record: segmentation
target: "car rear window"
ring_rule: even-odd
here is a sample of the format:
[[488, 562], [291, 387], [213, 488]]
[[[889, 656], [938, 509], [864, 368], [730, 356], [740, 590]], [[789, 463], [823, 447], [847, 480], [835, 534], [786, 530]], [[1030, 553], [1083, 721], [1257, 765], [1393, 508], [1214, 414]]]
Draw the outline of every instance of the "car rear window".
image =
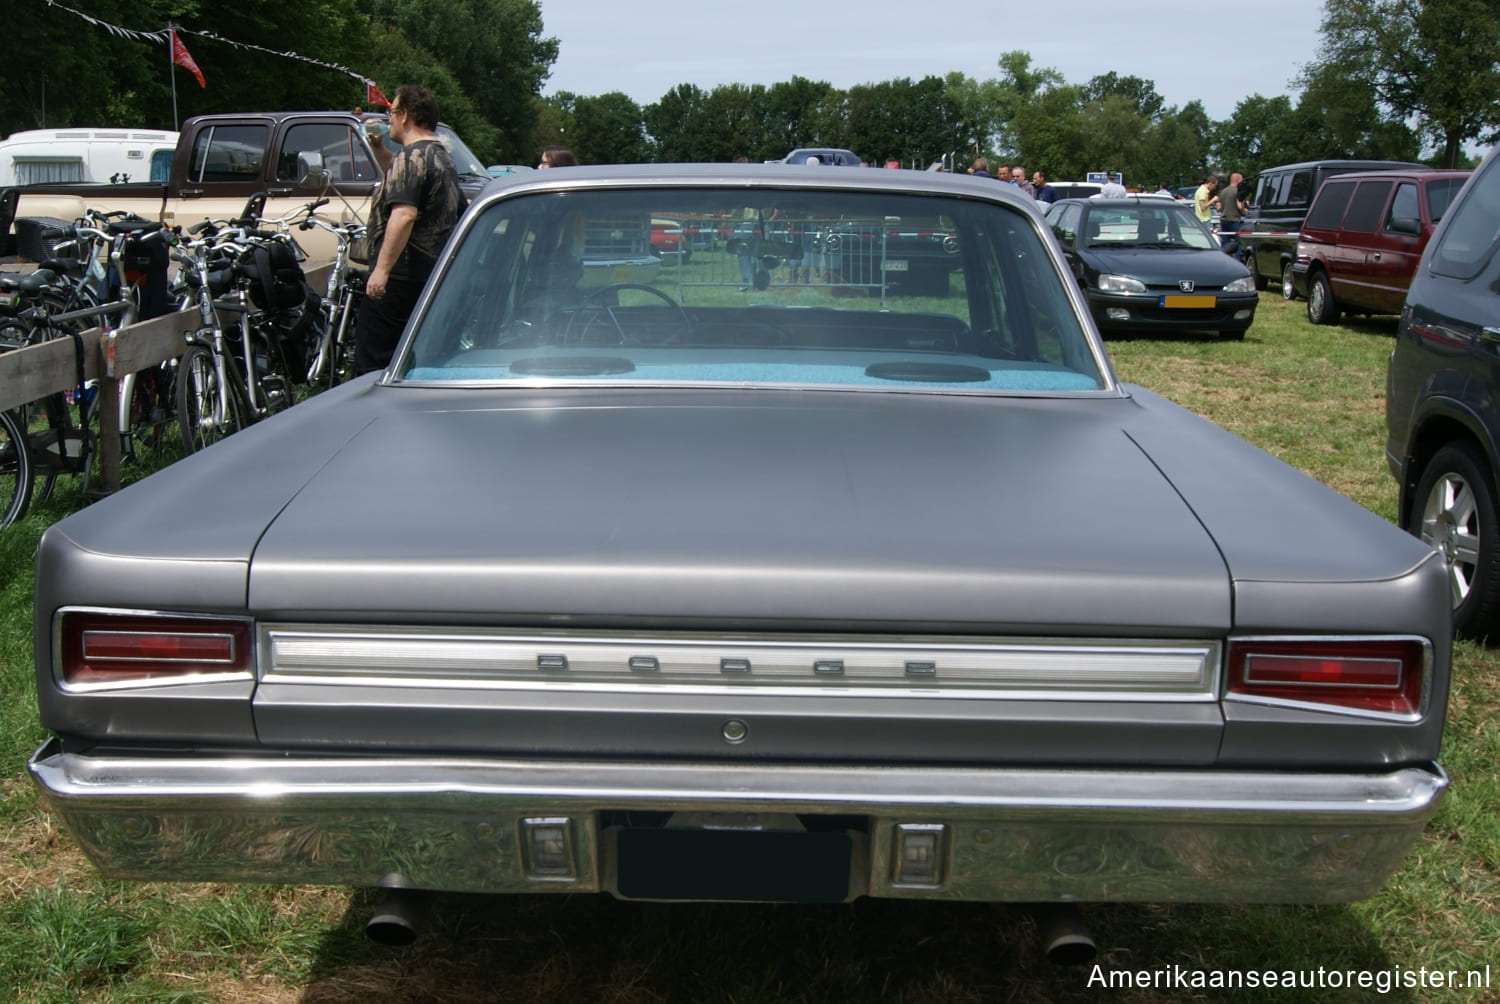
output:
[[1018, 208], [988, 201], [814, 189], [658, 188], [519, 192], [495, 200], [470, 219], [396, 370], [403, 381], [457, 381], [489, 385], [562, 382], [811, 386], [874, 389], [1057, 393], [1101, 390], [1108, 385], [1102, 361], [1067, 293], [1071, 281], [1048, 252], [1038, 221]]
[[1321, 228], [1337, 228], [1342, 220], [1355, 186], [1353, 182], [1329, 182], [1324, 184], [1306, 219], [1306, 226]]
[[1359, 184], [1352, 198], [1347, 212], [1344, 217], [1342, 230], [1350, 232], [1361, 233], [1374, 233], [1379, 227], [1384, 217], [1384, 212], [1392, 186], [1391, 181], [1367, 181]]
[[1489, 156], [1461, 202], [1454, 209], [1436, 243], [1430, 267], [1436, 273], [1462, 279], [1471, 279], [1482, 271], [1500, 242], [1500, 167], [1500, 158]]

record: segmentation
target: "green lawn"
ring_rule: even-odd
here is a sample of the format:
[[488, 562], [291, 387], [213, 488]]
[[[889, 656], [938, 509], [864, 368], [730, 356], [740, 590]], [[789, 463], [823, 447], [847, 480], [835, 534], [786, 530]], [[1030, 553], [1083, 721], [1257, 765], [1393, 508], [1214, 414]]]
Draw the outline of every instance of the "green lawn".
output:
[[[440, 901], [424, 934], [408, 949], [380, 948], [362, 939], [370, 894], [345, 890], [120, 883], [100, 880], [40, 806], [23, 774], [24, 759], [43, 736], [35, 720], [30, 650], [31, 559], [40, 529], [75, 503], [63, 485], [58, 497], [0, 536], [0, 736], [9, 766], [0, 796], [0, 995], [19, 1001], [387, 1002], [404, 1001], [910, 1001], [1361, 1001], [1377, 997], [1375, 989], [1339, 989], [1348, 970], [1368, 971], [1373, 981], [1408, 972], [1428, 985], [1396, 990], [1382, 998], [1409, 1001], [1500, 1001], [1500, 655], [1476, 645], [1458, 646], [1444, 758], [1454, 785], [1423, 841], [1378, 897], [1336, 907], [1112, 906], [1089, 909], [1103, 974], [1121, 971], [1323, 971], [1322, 989], [1106, 989], [1089, 983], [1094, 970], [1055, 968], [1039, 957], [1027, 915], [1007, 906], [866, 901], [835, 907], [626, 904], [602, 896], [450, 898]], [[1383, 386], [1395, 320], [1378, 318], [1322, 329], [1307, 324], [1302, 307], [1266, 292], [1256, 324], [1243, 343], [1180, 337], [1110, 341], [1117, 371], [1224, 425], [1390, 519], [1397, 493], [1383, 461]], [[1491, 989], [1434, 988], [1429, 970], [1486, 970]]]

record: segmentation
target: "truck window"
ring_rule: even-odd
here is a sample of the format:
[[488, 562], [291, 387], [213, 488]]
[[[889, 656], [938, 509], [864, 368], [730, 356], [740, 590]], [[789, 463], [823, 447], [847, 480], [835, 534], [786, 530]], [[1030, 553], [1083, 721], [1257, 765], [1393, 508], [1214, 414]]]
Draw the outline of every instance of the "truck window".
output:
[[197, 182], [235, 182], [254, 181], [259, 177], [265, 149], [269, 139], [269, 125], [216, 125], [207, 127], [198, 134], [194, 143], [189, 180]]
[[1442, 219], [1451, 203], [1467, 179], [1467, 175], [1435, 179], [1428, 181], [1425, 186], [1428, 208], [1432, 223], [1436, 224]]
[[1276, 204], [1276, 184], [1279, 174], [1269, 173], [1261, 175], [1257, 182], [1254, 199], [1254, 205], [1260, 208], [1268, 208]]
[[277, 159], [277, 180], [298, 181], [298, 155], [307, 152], [318, 153], [324, 166], [335, 183], [372, 182], [378, 179], [379, 172], [363, 141], [356, 137], [351, 126], [339, 123], [306, 123], [293, 126], [286, 131]]
[[1355, 186], [1353, 182], [1327, 182], [1322, 188], [1307, 217], [1306, 226], [1310, 228], [1337, 228], [1344, 215]]
[[1292, 174], [1283, 191], [1283, 197], [1279, 200], [1279, 204], [1289, 207], [1306, 207], [1309, 203], [1313, 194], [1313, 175], [1311, 171], [1299, 171]]
[[1368, 181], [1360, 184], [1351, 200], [1349, 209], [1344, 220], [1343, 230], [1359, 233], [1374, 233], [1384, 217], [1384, 212], [1392, 186], [1391, 181]]
[[1392, 223], [1399, 218], [1410, 221], [1420, 221], [1420, 213], [1415, 183], [1406, 182], [1398, 185], [1388, 213], [1385, 220], [1384, 229], [1388, 231], [1392, 229]]

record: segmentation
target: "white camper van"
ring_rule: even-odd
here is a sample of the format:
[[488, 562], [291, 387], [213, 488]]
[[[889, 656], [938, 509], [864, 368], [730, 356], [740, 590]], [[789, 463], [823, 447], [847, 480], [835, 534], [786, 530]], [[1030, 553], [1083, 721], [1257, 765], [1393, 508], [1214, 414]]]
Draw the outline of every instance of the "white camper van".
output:
[[38, 183], [90, 182], [107, 183], [167, 181], [179, 134], [171, 131], [74, 128], [33, 130], [14, 133], [0, 142], [0, 187]]

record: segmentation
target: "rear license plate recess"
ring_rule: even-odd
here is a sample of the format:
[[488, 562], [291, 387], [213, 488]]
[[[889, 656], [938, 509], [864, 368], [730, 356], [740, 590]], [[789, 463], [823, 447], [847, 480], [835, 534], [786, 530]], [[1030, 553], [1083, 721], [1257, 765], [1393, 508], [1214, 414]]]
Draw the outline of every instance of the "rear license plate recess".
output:
[[620, 896], [631, 899], [825, 903], [844, 902], [849, 896], [853, 842], [848, 832], [817, 832], [624, 827], [616, 830], [616, 887]]

